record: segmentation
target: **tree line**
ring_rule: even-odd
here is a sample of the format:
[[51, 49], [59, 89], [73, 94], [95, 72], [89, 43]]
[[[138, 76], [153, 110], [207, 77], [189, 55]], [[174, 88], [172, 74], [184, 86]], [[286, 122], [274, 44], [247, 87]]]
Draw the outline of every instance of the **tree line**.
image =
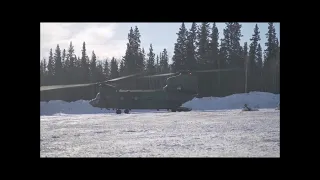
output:
[[[279, 82], [280, 68], [280, 46], [278, 41], [273, 23], [268, 23], [268, 32], [264, 35], [267, 40], [265, 44], [266, 49], [262, 50], [260, 42], [261, 38], [259, 28], [256, 23], [250, 42], [244, 42], [243, 46], [240, 43], [242, 25], [238, 23], [226, 23], [222, 39], [219, 39], [219, 33], [216, 23], [202, 22], [204, 23], [192, 23], [190, 29], [186, 28], [184, 23], [182, 23], [177, 34], [177, 40], [174, 46], [174, 51], [171, 64], [168, 63], [169, 59], [167, 49], [163, 49], [159, 54], [155, 54], [151, 43], [147, 53], [141, 45], [141, 35], [137, 26], [129, 29], [127, 46], [125, 54], [121, 59], [111, 58], [111, 60], [97, 60], [96, 54], [92, 51], [90, 59], [86, 50], [86, 43], [83, 41], [81, 57], [77, 57], [74, 52], [74, 47], [71, 41], [67, 50], [61, 50], [58, 44], [54, 51], [50, 49], [48, 60], [43, 58], [40, 62], [40, 85], [77, 84], [103, 81], [140, 72], [147, 72], [151, 74], [174, 72], [181, 70], [209, 70], [214, 69], [237, 68], [243, 69], [240, 75], [232, 72], [205, 74], [199, 77], [199, 84], [203, 84], [202, 89], [209, 95], [221, 95], [221, 92], [238, 93], [253, 91], [263, 91], [276, 93], [280, 92]], [[208, 83], [208, 78], [215, 79], [209, 81], [212, 83]]]

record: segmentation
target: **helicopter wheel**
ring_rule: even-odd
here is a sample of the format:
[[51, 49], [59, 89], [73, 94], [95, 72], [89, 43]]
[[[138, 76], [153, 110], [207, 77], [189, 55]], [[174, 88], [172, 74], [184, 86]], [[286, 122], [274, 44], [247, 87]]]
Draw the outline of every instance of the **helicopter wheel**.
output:
[[121, 109], [117, 109], [116, 112], [116, 114], [121, 114], [122, 113]]
[[125, 109], [124, 112], [125, 114], [129, 114], [129, 109]]

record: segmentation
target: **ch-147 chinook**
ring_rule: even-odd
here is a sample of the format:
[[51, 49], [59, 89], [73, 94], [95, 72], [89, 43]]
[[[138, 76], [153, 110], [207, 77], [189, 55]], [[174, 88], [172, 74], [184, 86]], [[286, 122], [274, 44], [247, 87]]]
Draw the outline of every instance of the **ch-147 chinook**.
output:
[[[84, 84], [65, 85], [55, 86], [44, 86], [40, 87], [40, 91], [48, 91], [56, 89], [73, 88], [78, 87], [91, 86], [99, 84], [99, 91], [94, 99], [89, 102], [93, 107], [111, 109], [116, 109], [116, 114], [121, 114], [123, 108], [125, 113], [129, 113], [133, 109], [165, 109], [173, 111], [171, 112], [182, 111], [189, 111], [192, 109], [181, 107], [183, 103], [191, 100], [197, 96], [198, 88], [198, 83], [197, 76], [194, 75], [194, 73], [209, 72], [230, 71], [235, 69], [221, 69], [219, 70], [193, 71], [181, 71], [177, 73], [172, 73], [162, 74], [147, 76], [142, 73], [132, 75], [109, 80], [104, 82]], [[138, 76], [151, 78], [156, 77], [168, 77], [166, 80], [166, 85], [162, 89], [156, 90], [125, 90], [119, 89], [116, 85], [112, 85], [111, 82], [113, 83], [127, 78], [138, 77]]]

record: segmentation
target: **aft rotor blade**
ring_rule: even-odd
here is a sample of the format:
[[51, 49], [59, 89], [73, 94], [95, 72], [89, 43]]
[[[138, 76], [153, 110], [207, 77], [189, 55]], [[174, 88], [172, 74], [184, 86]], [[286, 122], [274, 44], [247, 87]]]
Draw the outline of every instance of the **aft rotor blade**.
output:
[[243, 70], [242, 68], [230, 68], [226, 69], [218, 69], [206, 70], [194, 71], [196, 72], [201, 73], [204, 72], [202, 73], [211, 72], [217, 72], [226, 71], [230, 71]]
[[105, 82], [115, 82], [129, 78], [137, 76], [142, 74], [144, 73], [136, 73], [138, 74], [134, 74], [126, 76], [121, 77], [108, 80]]
[[78, 87], [84, 87], [94, 85], [98, 83], [89, 83], [87, 84], [80, 84], [64, 85], [60, 85], [46, 86], [42, 86], [40, 87], [40, 91], [45, 91], [59, 89], [73, 88]]
[[171, 76], [177, 73], [166, 73], [164, 74], [159, 74], [146, 76], [142, 77], [144, 78], [149, 78], [156, 77], [160, 77]]

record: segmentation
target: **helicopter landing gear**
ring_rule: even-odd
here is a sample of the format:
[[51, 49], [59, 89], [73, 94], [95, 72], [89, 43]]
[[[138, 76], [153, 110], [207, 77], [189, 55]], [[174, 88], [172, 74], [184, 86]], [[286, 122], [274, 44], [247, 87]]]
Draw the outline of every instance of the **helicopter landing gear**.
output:
[[172, 110], [171, 108], [171, 112], [176, 112], [176, 109], [173, 108]]
[[125, 109], [124, 112], [125, 114], [129, 114], [129, 109]]
[[117, 109], [116, 112], [116, 114], [121, 114], [122, 113], [121, 109]]

